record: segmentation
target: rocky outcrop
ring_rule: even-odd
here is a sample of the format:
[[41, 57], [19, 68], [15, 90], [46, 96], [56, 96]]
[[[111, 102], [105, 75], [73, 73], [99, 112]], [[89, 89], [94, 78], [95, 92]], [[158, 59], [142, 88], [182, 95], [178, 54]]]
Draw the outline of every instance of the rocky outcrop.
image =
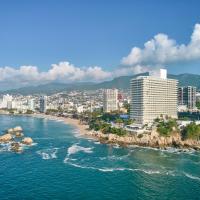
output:
[[170, 147], [185, 148], [189, 148], [200, 149], [200, 141], [194, 140], [187, 140], [183, 141], [179, 133], [174, 132], [171, 136], [167, 137], [161, 136], [155, 131], [150, 132], [152, 133], [145, 133], [137, 135], [138, 134], [129, 134], [125, 136], [119, 136], [115, 134], [104, 134], [100, 132], [92, 131], [88, 133], [90, 136], [99, 138], [101, 142], [114, 143], [129, 145], [132, 144], [136, 145], [153, 147], [160, 148]]
[[13, 132], [13, 128], [11, 128], [7, 130], [7, 134], [8, 133], [12, 134]]
[[16, 126], [16, 127], [8, 129], [7, 132], [8, 133], [15, 135], [17, 134], [15, 133], [22, 133], [23, 131], [22, 127], [20, 126]]
[[1, 136], [0, 137], [0, 142], [7, 143], [5, 142], [10, 142], [13, 138], [11, 134], [10, 133], [6, 133], [8, 134], [5, 134]]
[[21, 126], [15, 126], [17, 127], [13, 128], [13, 131], [16, 132], [22, 132], [23, 130]]
[[17, 137], [23, 137], [25, 135], [21, 132], [16, 132], [15, 135]]
[[25, 137], [22, 141], [22, 143], [27, 145], [31, 145], [33, 142], [32, 138], [28, 137]]
[[[33, 142], [32, 138], [28, 137], [25, 137], [24, 136], [22, 127], [18, 126], [17, 127], [8, 129], [6, 132], [6, 134], [0, 136], [0, 143], [9, 143], [10, 145], [10, 150], [14, 152], [22, 152], [23, 148], [23, 144], [27, 145], [31, 145]], [[22, 140], [20, 141], [19, 137], [24, 137], [24, 138], [20, 139]]]
[[21, 146], [22, 145], [18, 142], [13, 142], [11, 145], [11, 151], [17, 152], [21, 152], [22, 151]]

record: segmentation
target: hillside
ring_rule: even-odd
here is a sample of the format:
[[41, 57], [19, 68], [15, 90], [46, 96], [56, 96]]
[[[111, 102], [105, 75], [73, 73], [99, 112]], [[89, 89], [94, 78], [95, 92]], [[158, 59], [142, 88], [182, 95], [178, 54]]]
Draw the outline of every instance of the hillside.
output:
[[[51, 83], [43, 85], [28, 87], [26, 87], [18, 89], [8, 90], [0, 93], [3, 94], [7, 94], [5, 93], [14, 94], [21, 94], [25, 95], [32, 94], [51, 94], [64, 91], [79, 90], [91, 90], [103, 88], [113, 88], [128, 89], [130, 84], [130, 80], [135, 77], [143, 75], [147, 75], [147, 73], [143, 73], [145, 74], [139, 74], [132, 76], [121, 76], [109, 81], [105, 81], [100, 83], [87, 82], [66, 84], [62, 83]], [[177, 79], [179, 82], [179, 86], [186, 86], [188, 85], [195, 86], [200, 89], [200, 75], [190, 74], [186, 74], [174, 75], [170, 74], [169, 73], [168, 78]]]

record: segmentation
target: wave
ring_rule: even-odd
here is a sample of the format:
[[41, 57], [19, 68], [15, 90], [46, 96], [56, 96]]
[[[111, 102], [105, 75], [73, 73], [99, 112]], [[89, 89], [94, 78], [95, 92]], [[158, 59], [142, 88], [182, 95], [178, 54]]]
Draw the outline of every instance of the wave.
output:
[[123, 160], [127, 158], [132, 154], [130, 153], [127, 154], [122, 156], [115, 156], [115, 155], [103, 157], [99, 157], [100, 160]]
[[151, 169], [144, 169], [134, 168], [136, 169], [121, 167], [112, 168], [106, 167], [101, 167], [103, 168], [95, 167], [91, 166], [83, 165], [76, 163], [72, 162], [73, 160], [68, 157], [66, 157], [63, 162], [66, 164], [70, 165], [77, 168], [88, 169], [95, 170], [103, 172], [107, 172], [124, 171], [140, 172], [150, 175], [155, 175], [153, 174], [157, 175], [160, 174], [165, 175], [169, 175], [174, 176], [174, 174], [170, 171], [163, 171]]
[[11, 151], [11, 142], [7, 143], [1, 143], [0, 146], [0, 152]]
[[139, 171], [143, 172], [147, 174], [151, 174], [149, 175], [154, 174], [160, 174], [162, 173], [158, 170], [144, 169], [134, 169], [134, 171]]
[[112, 146], [114, 147], [112, 148], [116, 148], [116, 149], [120, 148], [120, 145], [116, 144]]
[[98, 141], [95, 141], [94, 144], [102, 144]]
[[40, 150], [35, 153], [39, 154], [42, 158], [42, 159], [46, 160], [51, 159], [56, 159], [57, 158], [57, 154], [58, 148], [52, 148], [54, 149], [50, 149]]
[[94, 148], [90, 147], [84, 147], [77, 145], [79, 144], [76, 144], [72, 145], [72, 146], [68, 148], [68, 156], [73, 155], [71, 154], [76, 154], [77, 152], [92, 153], [93, 152], [92, 149]]
[[195, 176], [187, 173], [185, 172], [184, 171], [184, 175], [189, 178], [191, 179], [200, 181], [200, 177]]
[[184, 154], [195, 155], [193, 154], [197, 152], [197, 151], [193, 149], [183, 149], [171, 147], [166, 147], [165, 149], [159, 148], [150, 147], [146, 147], [135, 145], [129, 145], [129, 148], [136, 148], [142, 150], [142, 149], [147, 150], [159, 151], [165, 153], [179, 154], [184, 153]]

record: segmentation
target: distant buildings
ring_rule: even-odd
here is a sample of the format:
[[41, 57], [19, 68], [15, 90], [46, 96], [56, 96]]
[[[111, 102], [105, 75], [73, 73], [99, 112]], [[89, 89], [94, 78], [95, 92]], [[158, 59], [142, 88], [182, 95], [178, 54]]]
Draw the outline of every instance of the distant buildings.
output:
[[196, 108], [196, 87], [191, 86], [188, 86], [184, 87], [180, 87], [178, 90], [178, 102], [179, 106], [188, 106], [186, 107], [190, 110], [192, 110]]
[[45, 113], [47, 109], [47, 96], [41, 96], [39, 100], [39, 110], [41, 113]]
[[28, 107], [28, 110], [35, 111], [35, 100], [33, 99], [28, 99], [27, 103]]
[[116, 89], [106, 89], [104, 90], [103, 101], [103, 108], [104, 112], [109, 112], [118, 110], [118, 90]]
[[1, 102], [0, 108], [3, 108], [12, 109], [12, 103], [13, 97], [11, 95], [7, 94], [8, 95], [3, 95], [3, 98]]
[[200, 102], [200, 93], [198, 92], [196, 92], [196, 102]]
[[131, 80], [131, 104], [130, 117], [136, 120], [136, 123], [145, 124], [153, 122], [157, 117], [164, 116], [168, 116], [173, 118], [177, 118], [177, 103], [178, 105], [177, 98], [177, 80], [167, 79], [167, 72], [164, 68], [155, 73], [151, 73], [150, 76], [141, 76]]

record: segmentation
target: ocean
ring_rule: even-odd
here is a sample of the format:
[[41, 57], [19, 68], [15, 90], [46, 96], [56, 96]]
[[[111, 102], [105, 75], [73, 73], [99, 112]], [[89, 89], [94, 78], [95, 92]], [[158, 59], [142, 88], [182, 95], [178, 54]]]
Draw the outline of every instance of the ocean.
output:
[[34, 144], [29, 147], [24, 147], [23, 153], [14, 153], [9, 151], [9, 145], [0, 145], [0, 200], [47, 200], [85, 200], [83, 199], [100, 200], [106, 199], [113, 200], [127, 200], [136, 199], [147, 200], [151, 199], [160, 200], [167, 200], [200, 199], [200, 152], [193, 151], [181, 152], [176, 149], [171, 148], [167, 150], [158, 150], [150, 148], [143, 148], [135, 146], [125, 147], [121, 147], [117, 145], [101, 144], [97, 141], [81, 137], [77, 129], [60, 121], [55, 121], [30, 117], [16, 116], [0, 116], [0, 131], [2, 132], [7, 129], [18, 125], [22, 126], [24, 130], [24, 134], [33, 138]]

